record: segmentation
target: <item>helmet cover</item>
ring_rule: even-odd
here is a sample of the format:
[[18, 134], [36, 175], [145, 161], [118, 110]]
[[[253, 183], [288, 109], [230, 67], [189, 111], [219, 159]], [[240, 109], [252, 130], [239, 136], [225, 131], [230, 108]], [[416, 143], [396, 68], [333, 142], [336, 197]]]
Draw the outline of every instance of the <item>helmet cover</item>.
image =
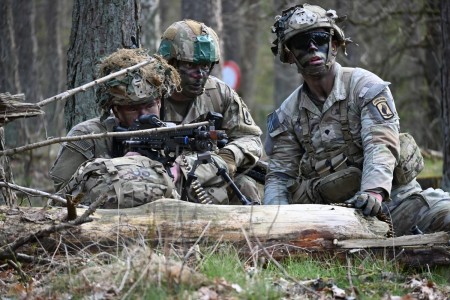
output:
[[163, 99], [169, 96], [176, 90], [180, 83], [180, 78], [178, 72], [163, 59], [157, 55], [149, 56], [145, 50], [141, 48], [135, 49], [121, 49], [102, 60], [99, 69], [98, 76], [103, 77], [111, 73], [119, 71], [133, 66], [144, 61], [151, 60], [150, 63], [140, 68], [118, 76], [103, 83], [97, 91], [97, 103], [102, 110], [107, 111], [114, 105], [130, 105], [150, 103], [158, 99]]
[[286, 51], [289, 51], [286, 46], [286, 42], [293, 37], [298, 34], [321, 28], [329, 32], [333, 37], [333, 39], [338, 41], [338, 45], [342, 47], [345, 53], [346, 44], [351, 42], [350, 38], [345, 38], [343, 30], [335, 24], [345, 20], [347, 16], [338, 17], [335, 10], [326, 10], [319, 6], [315, 5], [304, 4], [302, 5], [297, 5], [283, 11], [281, 16], [276, 16], [274, 25], [272, 28], [272, 32], [276, 34], [276, 38], [273, 42], [272, 51], [274, 55], [279, 54], [280, 60], [284, 63], [288, 62]]
[[169, 26], [163, 34], [161, 38], [160, 46], [158, 50], [158, 54], [168, 61], [174, 60], [198, 63], [217, 63], [220, 59], [220, 49], [218, 37], [214, 30], [207, 26], [203, 23], [193, 20], [186, 19], [186, 20], [176, 22]]

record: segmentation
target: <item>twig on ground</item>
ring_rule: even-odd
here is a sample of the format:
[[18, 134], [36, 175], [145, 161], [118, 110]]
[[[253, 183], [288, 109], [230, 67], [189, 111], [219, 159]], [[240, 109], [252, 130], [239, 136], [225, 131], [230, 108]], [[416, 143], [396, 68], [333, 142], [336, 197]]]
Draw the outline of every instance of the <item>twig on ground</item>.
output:
[[63, 204], [67, 204], [67, 201], [63, 198], [59, 196], [41, 191], [36, 189], [33, 189], [21, 186], [3, 181], [0, 181], [0, 187], [4, 187], [23, 192], [27, 194], [29, 194], [33, 196], [41, 196], [46, 197], [61, 203]]
[[352, 267], [351, 262], [348, 256], [348, 254], [346, 254], [347, 266], [347, 276], [349, 283], [351, 291], [351, 296], [354, 297], [355, 295], [355, 288], [352, 281], [351, 273], [351, 269]]
[[317, 292], [298, 281], [294, 278], [290, 276], [286, 270], [270, 255], [266, 249], [262, 244], [259, 239], [255, 235], [255, 240], [268, 259], [282, 272], [284, 276], [297, 284], [307, 291], [317, 296], [320, 296]]
[[40, 230], [35, 233], [32, 233], [24, 237], [21, 237], [15, 240], [15, 241], [0, 248], [0, 257], [8, 257], [13, 253], [20, 247], [26, 244], [41, 238], [49, 236], [50, 234], [88, 222], [93, 221], [89, 217], [105, 200], [106, 202], [106, 197], [99, 197], [80, 217], [71, 222], [54, 225], [48, 228]]
[[253, 261], [253, 265], [256, 269], [257, 267], [257, 260], [255, 258], [255, 253], [253, 252], [253, 248], [246, 232], [244, 228], [242, 227], [241, 226], [241, 230], [243, 233], [248, 246], [251, 252], [251, 257]]

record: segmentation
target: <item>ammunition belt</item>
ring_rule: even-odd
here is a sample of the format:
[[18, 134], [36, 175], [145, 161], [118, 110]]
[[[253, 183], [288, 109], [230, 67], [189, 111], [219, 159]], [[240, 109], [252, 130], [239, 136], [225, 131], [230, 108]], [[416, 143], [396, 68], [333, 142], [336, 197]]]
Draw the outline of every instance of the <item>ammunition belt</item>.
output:
[[[201, 183], [196, 179], [194, 180], [193, 180], [191, 185], [194, 193], [198, 200], [201, 204], [209, 204], [213, 203], [213, 201], [210, 196], [206, 193], [201, 185]], [[189, 172], [192, 168], [189, 164], [184, 154], [181, 155], [181, 160], [184, 165], [185, 169]], [[189, 188], [187, 186], [183, 188]]]

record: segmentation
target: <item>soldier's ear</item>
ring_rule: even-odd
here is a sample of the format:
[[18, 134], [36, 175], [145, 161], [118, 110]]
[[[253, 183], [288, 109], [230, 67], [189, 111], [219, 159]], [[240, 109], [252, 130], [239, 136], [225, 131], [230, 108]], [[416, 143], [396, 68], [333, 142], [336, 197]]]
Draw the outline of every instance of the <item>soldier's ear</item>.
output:
[[331, 47], [332, 53], [335, 57], [336, 56], [338, 51], [338, 41], [334, 40], [333, 39], [331, 45], [332, 49]]
[[116, 118], [117, 117], [118, 117], [117, 109], [116, 106], [112, 106], [111, 109], [111, 110]]

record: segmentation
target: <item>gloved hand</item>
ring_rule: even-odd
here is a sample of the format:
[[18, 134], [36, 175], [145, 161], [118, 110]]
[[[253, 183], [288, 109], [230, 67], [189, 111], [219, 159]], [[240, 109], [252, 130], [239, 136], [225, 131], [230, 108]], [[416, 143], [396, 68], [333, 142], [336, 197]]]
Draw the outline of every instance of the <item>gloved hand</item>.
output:
[[230, 150], [225, 149], [221, 149], [219, 152], [219, 156], [224, 160], [227, 165], [228, 171], [230, 177], [233, 178], [237, 170], [237, 167], [234, 155], [232, 151]]
[[382, 196], [376, 193], [370, 192], [359, 192], [354, 196], [344, 203], [349, 204], [357, 208], [363, 210], [363, 214], [366, 216], [376, 216], [380, 212], [381, 208]]

